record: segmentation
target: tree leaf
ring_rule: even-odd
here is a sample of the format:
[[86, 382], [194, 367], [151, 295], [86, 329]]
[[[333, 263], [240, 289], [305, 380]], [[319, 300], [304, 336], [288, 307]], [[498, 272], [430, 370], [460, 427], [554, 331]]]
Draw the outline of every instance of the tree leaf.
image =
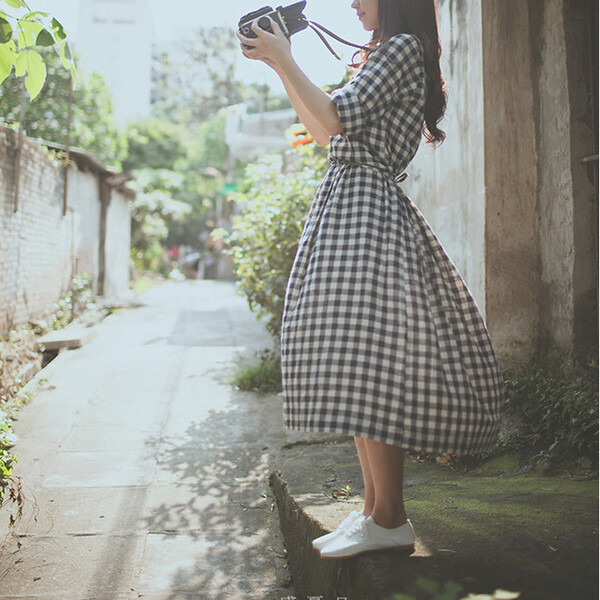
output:
[[41, 11], [34, 11], [28, 13], [22, 17], [23, 19], [30, 20], [35, 20], [37, 19], [32, 19], [33, 17], [37, 17], [38, 15], [44, 17], [50, 17], [49, 13]]
[[57, 40], [60, 42], [66, 39], [67, 35], [62, 24], [55, 18], [53, 16], [51, 24], [54, 34]]
[[51, 33], [46, 29], [42, 29], [38, 35], [36, 39], [35, 46], [49, 47], [55, 45], [55, 40]]
[[65, 69], [69, 70], [74, 64], [73, 58], [71, 52], [70, 47], [68, 42], [64, 41], [60, 47], [61, 53], [60, 51], [61, 60]]
[[10, 73], [14, 64], [15, 56], [10, 47], [9, 44], [0, 44], [0, 85]]
[[4, 44], [8, 42], [12, 39], [13, 30], [9, 22], [5, 18], [0, 17], [0, 43]]
[[19, 20], [19, 34], [18, 38], [19, 48], [23, 49], [34, 45], [38, 35], [43, 28], [41, 24], [34, 21], [23, 20]]
[[22, 0], [5, 0], [10, 6], [15, 8], [19, 8], [23, 7], [26, 8], [26, 3]]
[[27, 74], [25, 82], [26, 87], [32, 100], [39, 94], [44, 84], [46, 77], [46, 67], [43, 59], [41, 55], [30, 48], [20, 52], [17, 58], [16, 65], [16, 73], [18, 77]]

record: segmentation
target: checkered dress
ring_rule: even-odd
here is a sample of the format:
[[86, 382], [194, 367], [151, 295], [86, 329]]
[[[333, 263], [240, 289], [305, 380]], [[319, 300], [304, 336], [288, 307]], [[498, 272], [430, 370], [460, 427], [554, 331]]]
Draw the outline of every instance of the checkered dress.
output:
[[422, 135], [426, 82], [420, 41], [414, 36], [401, 34], [379, 47], [346, 86], [332, 93], [344, 133], [331, 139], [330, 166], [311, 206], [288, 285], [282, 331], [282, 358], [285, 424], [289, 429], [340, 433], [373, 439], [417, 451], [443, 451], [455, 454], [475, 454], [490, 448], [496, 440], [505, 390], [489, 336], [471, 294], [419, 210], [404, 193], [396, 180], [416, 154]]

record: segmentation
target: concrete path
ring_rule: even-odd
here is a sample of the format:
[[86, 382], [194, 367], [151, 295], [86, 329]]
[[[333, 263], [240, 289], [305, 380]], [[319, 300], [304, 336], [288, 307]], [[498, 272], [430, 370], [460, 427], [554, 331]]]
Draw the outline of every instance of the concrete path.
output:
[[62, 353], [28, 385], [36, 391], [30, 403], [19, 412], [15, 428], [20, 440], [15, 449], [20, 458], [16, 473], [21, 476], [27, 500], [24, 517], [11, 535], [7, 535], [8, 507], [0, 509], [0, 598], [36, 598], [63, 600], [148, 598], [154, 600], [242, 598], [246, 600], [276, 600], [294, 593], [285, 583], [286, 571], [277, 515], [268, 485], [268, 474], [285, 437], [278, 397], [261, 397], [234, 391], [226, 381], [239, 358], [269, 346], [271, 342], [242, 299], [234, 294], [233, 283], [168, 282], [143, 294], [143, 307], [116, 312], [95, 327], [93, 339], [82, 348]]

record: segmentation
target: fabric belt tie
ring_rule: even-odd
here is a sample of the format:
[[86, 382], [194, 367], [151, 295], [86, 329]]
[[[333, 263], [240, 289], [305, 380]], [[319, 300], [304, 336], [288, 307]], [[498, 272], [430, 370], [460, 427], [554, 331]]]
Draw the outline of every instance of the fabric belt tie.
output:
[[359, 166], [373, 169], [378, 171], [384, 175], [388, 179], [397, 184], [405, 181], [408, 176], [406, 172], [396, 175], [385, 169], [370, 164], [364, 163], [358, 163], [346, 161], [332, 161], [336, 165], [344, 165]]

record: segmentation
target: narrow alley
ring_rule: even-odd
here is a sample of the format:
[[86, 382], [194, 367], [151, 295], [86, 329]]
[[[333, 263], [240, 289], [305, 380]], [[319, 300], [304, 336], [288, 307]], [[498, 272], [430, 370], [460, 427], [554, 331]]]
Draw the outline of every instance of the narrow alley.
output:
[[93, 339], [80, 349], [62, 352], [28, 387], [36, 390], [29, 404], [19, 412], [15, 428], [19, 440], [14, 450], [20, 457], [16, 472], [22, 479], [26, 499], [23, 520], [7, 535], [8, 507], [0, 511], [1, 544], [0, 563], [0, 598], [67, 599], [149, 599], [155, 600], [240, 598], [262, 600], [290, 595], [291, 587], [279, 588], [287, 574], [277, 515], [268, 485], [268, 469], [284, 437], [279, 397], [260, 397], [234, 390], [228, 380], [236, 363], [271, 344], [269, 338], [230, 283], [203, 281], [167, 282], [140, 296], [143, 307], [119, 310], [94, 327]]

